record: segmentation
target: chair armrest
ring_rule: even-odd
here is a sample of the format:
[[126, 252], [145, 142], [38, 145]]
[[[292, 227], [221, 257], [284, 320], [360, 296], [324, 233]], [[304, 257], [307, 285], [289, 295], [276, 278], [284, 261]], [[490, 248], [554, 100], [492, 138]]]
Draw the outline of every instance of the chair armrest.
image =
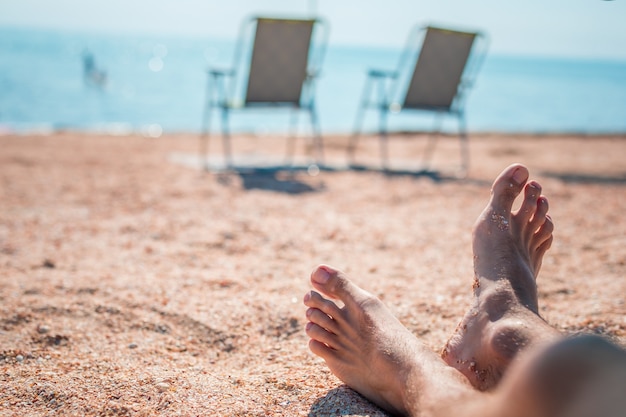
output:
[[208, 74], [216, 78], [221, 77], [230, 77], [235, 75], [235, 70], [231, 69], [213, 69], [215, 68], [207, 70]]
[[228, 94], [229, 93], [228, 84], [232, 83], [233, 78], [236, 74], [235, 70], [231, 69], [225, 69], [209, 68], [207, 71], [208, 78], [207, 89], [207, 102], [220, 107], [226, 107]]
[[390, 71], [374, 69], [370, 69], [368, 72], [368, 77], [377, 78], [397, 78], [398, 76], [398, 72], [396, 71]]

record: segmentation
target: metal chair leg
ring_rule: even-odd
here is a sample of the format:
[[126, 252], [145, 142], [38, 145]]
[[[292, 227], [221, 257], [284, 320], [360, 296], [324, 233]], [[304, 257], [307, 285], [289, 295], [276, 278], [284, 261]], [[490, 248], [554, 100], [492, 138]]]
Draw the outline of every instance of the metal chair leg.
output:
[[324, 163], [324, 155], [322, 138], [321, 129], [319, 123], [319, 119], [315, 108], [313, 103], [309, 109], [311, 124], [313, 132], [313, 138], [316, 145], [317, 151], [317, 164], [320, 165]]
[[385, 171], [389, 170], [388, 142], [387, 128], [387, 124], [388, 108], [385, 106], [381, 106], [379, 110], [380, 111], [379, 118], [379, 126], [380, 144], [381, 158], [382, 166]]
[[354, 156], [357, 143], [360, 135], [360, 131], [356, 131], [350, 136], [347, 151], [347, 156], [349, 165], [354, 165]]
[[428, 170], [430, 169], [430, 164], [434, 150], [436, 146], [437, 141], [441, 132], [441, 128], [443, 116], [440, 112], [435, 117], [435, 122], [434, 127], [429, 136], [422, 160], [423, 169]]
[[[204, 126], [203, 126], [200, 137], [199, 150], [199, 160], [201, 168], [207, 171], [209, 170], [208, 154], [209, 146], [209, 122], [208, 120]], [[207, 116], [205, 116], [206, 119], [210, 119], [210, 109]]]
[[460, 143], [461, 161], [461, 173], [462, 177], [466, 177], [468, 175], [470, 166], [469, 141], [464, 113], [460, 113], [459, 116]]
[[287, 142], [287, 151], [285, 163], [292, 166], [295, 152], [295, 146], [298, 115], [299, 112], [297, 108], [293, 108], [292, 111]]
[[222, 122], [223, 142], [225, 162], [227, 168], [233, 168], [231, 147], [230, 138], [229, 124], [228, 111], [229, 111], [227, 107], [222, 108]]

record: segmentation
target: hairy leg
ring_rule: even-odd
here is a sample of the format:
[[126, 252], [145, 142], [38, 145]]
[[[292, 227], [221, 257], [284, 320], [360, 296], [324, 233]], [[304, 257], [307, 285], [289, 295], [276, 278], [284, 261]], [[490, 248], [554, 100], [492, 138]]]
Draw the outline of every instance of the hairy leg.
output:
[[[442, 358], [450, 365], [462, 372], [477, 389], [484, 390], [492, 389], [496, 385], [511, 362], [518, 352], [531, 346], [552, 341], [560, 335], [539, 316], [536, 285], [536, 279], [545, 253], [552, 243], [553, 224], [548, 214], [548, 201], [541, 193], [541, 186], [535, 181], [527, 182], [530, 173], [524, 166], [517, 164], [507, 167], [494, 181], [490, 200], [475, 224], [473, 234], [474, 270], [474, 303], [442, 350]], [[524, 198], [518, 211], [512, 212], [513, 203], [522, 191]]]
[[[388, 411], [408, 415], [447, 417], [462, 415], [468, 417], [493, 417], [506, 415], [512, 417], [589, 417], [597, 415], [620, 417], [626, 407], [626, 394], [623, 383], [626, 378], [626, 351], [594, 335], [566, 340], [539, 317], [535, 281], [544, 255], [552, 241], [552, 223], [547, 214], [547, 200], [542, 196], [539, 184], [532, 182], [526, 184], [528, 172], [524, 166], [515, 165], [505, 169], [494, 183], [491, 200], [477, 222], [474, 230], [475, 278], [475, 302], [441, 353], [449, 366], [425, 347], [397, 321], [377, 298], [352, 284], [343, 274], [327, 266], [319, 266], [311, 276], [312, 285], [325, 296], [343, 301], [343, 308], [314, 290], [306, 295], [309, 343], [310, 349], [325, 360], [332, 372], [349, 386]], [[524, 190], [524, 199], [519, 211], [511, 213], [513, 201]], [[473, 389], [468, 381], [481, 390], [494, 388], [490, 393]]]
[[345, 305], [341, 307], [314, 290], [305, 296], [308, 322], [306, 331], [311, 339], [309, 345], [313, 352], [324, 359], [333, 373], [346, 384], [376, 404], [393, 413], [411, 416], [456, 417], [594, 417], [600, 415], [607, 417], [622, 417], [626, 408], [626, 394], [623, 383], [626, 379], [626, 351], [596, 336], [587, 336], [569, 339], [559, 338], [547, 344], [530, 346], [521, 359], [512, 364], [499, 385], [491, 392], [482, 392], [473, 388], [465, 377], [455, 369], [447, 365], [398, 322], [378, 299], [353, 284], [341, 273], [327, 266], [320, 266], [313, 272], [311, 280], [315, 288], [324, 294], [342, 301]]
[[[318, 291], [312, 291], [305, 296], [304, 303], [308, 307], [306, 333], [311, 338], [309, 345], [312, 352], [324, 359], [332, 372], [347, 385], [381, 407], [391, 412], [406, 415], [435, 415], [441, 404], [464, 403], [480, 395], [458, 371], [446, 365], [436, 354], [421, 343], [393, 316], [380, 300], [355, 285], [340, 272], [328, 266], [318, 266], [311, 275], [311, 282]], [[342, 308], [321, 294], [343, 302]]]
[[624, 417], [626, 409], [626, 351], [600, 337], [587, 335], [561, 340], [555, 343], [532, 350], [521, 360], [513, 364], [493, 394], [495, 414], [516, 417], [532, 416], [537, 417]]

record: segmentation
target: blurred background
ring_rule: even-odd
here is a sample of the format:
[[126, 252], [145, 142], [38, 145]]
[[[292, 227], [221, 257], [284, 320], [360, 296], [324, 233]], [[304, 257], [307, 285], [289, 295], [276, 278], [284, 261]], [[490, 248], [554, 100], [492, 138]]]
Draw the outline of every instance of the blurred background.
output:
[[[328, 47], [317, 88], [318, 108], [324, 133], [350, 133], [368, 68], [394, 69], [414, 25], [432, 24], [486, 32], [490, 39], [489, 53], [467, 102], [467, 118], [470, 131], [550, 133], [625, 133], [626, 125], [626, 1], [576, 0], [537, 1], [463, 0], [422, 1], [418, 0], [240, 0], [228, 2], [211, 0], [0, 0], [0, 132], [46, 132], [58, 129], [75, 129], [116, 134], [136, 132], [156, 137], [169, 132], [199, 132], [206, 86], [206, 69], [213, 66], [227, 67], [232, 63], [235, 43], [242, 23], [249, 15], [299, 17], [320, 16], [331, 26]], [[247, 112], [232, 118], [233, 131], [261, 133], [285, 133], [288, 115]], [[398, 115], [390, 120], [390, 130], [430, 129], [433, 116]], [[373, 114], [365, 124], [366, 130], [374, 130], [376, 119]], [[443, 127], [447, 130], [457, 129], [454, 123]], [[89, 69], [90, 79], [85, 79], [85, 69]]]

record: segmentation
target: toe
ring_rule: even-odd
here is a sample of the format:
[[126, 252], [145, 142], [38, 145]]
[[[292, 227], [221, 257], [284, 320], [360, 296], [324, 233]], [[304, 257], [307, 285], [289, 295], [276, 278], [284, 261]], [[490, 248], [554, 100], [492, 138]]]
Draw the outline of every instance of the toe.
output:
[[332, 360], [335, 354], [334, 350], [325, 344], [316, 340], [312, 339], [309, 342], [309, 349], [316, 355], [327, 361]]
[[[543, 224], [538, 228], [533, 237], [533, 248], [531, 249], [537, 250], [541, 247], [546, 245], [544, 245], [549, 239], [551, 244], [552, 234], [554, 230], [554, 224], [549, 216], [545, 216]], [[544, 252], [549, 248], [549, 244], [545, 249]]]
[[542, 261], [545, 254], [551, 246], [553, 241], [553, 236], [551, 235], [538, 246], [535, 252], [535, 256], [533, 262], [534, 273], [535, 277], [536, 277], [541, 267]]
[[518, 220], [522, 224], [528, 223], [535, 213], [537, 207], [538, 199], [541, 194], [541, 186], [534, 181], [530, 181], [524, 188], [524, 200], [521, 206], [516, 215]]
[[[541, 262], [543, 257], [548, 250], [551, 246], [553, 241], [553, 236], [551, 235], [537, 247], [536, 251], [538, 262]], [[537, 271], [539, 270], [538, 266], [540, 266], [540, 264], [537, 266], [535, 266]]]
[[335, 334], [339, 333], [339, 327], [336, 321], [325, 313], [315, 308], [309, 308], [306, 313], [306, 316], [309, 321]]
[[495, 180], [492, 187], [492, 193], [491, 204], [494, 209], [508, 213], [510, 212], [514, 201], [521, 191], [529, 176], [528, 168], [520, 164], [514, 164], [505, 169]]
[[371, 297], [371, 295], [354, 284], [341, 272], [327, 265], [321, 265], [316, 268], [311, 275], [311, 281], [313, 286], [319, 291], [333, 298], [341, 300], [347, 306], [353, 306], [361, 302], [366, 299]]
[[308, 322], [305, 328], [306, 333], [311, 339], [321, 343], [333, 349], [336, 349], [337, 341], [337, 336], [318, 325], [314, 323]]
[[319, 310], [328, 316], [335, 318], [340, 317], [340, 309], [332, 300], [328, 300], [323, 297], [318, 293], [314, 291], [310, 291], [310, 292], [306, 294], [304, 300], [304, 304], [308, 307]]
[[534, 233], [545, 224], [549, 207], [548, 201], [546, 197], [540, 196], [536, 203], [536, 209], [532, 218], [530, 222], [530, 232]]

